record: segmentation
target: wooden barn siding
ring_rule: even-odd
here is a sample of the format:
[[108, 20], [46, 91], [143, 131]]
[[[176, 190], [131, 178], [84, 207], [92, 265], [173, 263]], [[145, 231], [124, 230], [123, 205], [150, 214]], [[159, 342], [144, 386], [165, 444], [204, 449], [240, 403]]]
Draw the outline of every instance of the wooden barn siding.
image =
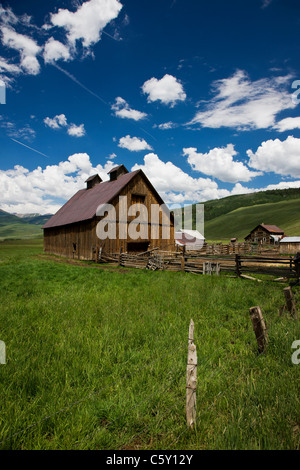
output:
[[264, 230], [261, 228], [259, 228], [251, 233], [246, 239], [248, 241], [256, 242], [255, 241], [256, 238], [257, 240], [257, 242], [263, 241], [263, 238], [267, 239], [263, 242], [269, 244], [271, 243], [271, 235], [268, 231]]
[[[97, 243], [96, 234], [96, 221], [94, 218], [93, 220], [75, 224], [72, 224], [55, 228], [49, 228], [44, 230], [44, 251], [47, 253], [51, 253], [60, 256], [77, 259], [88, 260], [93, 259], [93, 253], [96, 248]], [[73, 246], [74, 242], [76, 245], [76, 251], [74, 251]]]
[[280, 253], [287, 254], [293, 254], [300, 253], [300, 243], [283, 243], [281, 244], [280, 245]]
[[[96, 217], [92, 220], [60, 227], [44, 229], [44, 252], [53, 254], [70, 258], [85, 260], [90, 260], [95, 259], [95, 249], [102, 247], [103, 251], [110, 253], [127, 252], [127, 242], [137, 242], [129, 238], [120, 240], [119, 237], [119, 226], [117, 223], [117, 237], [115, 240], [107, 239], [103, 241], [99, 240], [96, 234], [96, 226], [100, 219]], [[159, 228], [159, 239], [151, 239], [151, 204], [160, 204], [155, 195], [145, 183], [141, 176], [137, 175], [122, 191], [111, 203], [116, 208], [117, 220], [119, 212], [119, 196], [127, 196], [127, 214], [129, 208], [132, 203], [132, 194], [145, 194], [145, 199], [144, 203], [148, 211], [148, 233], [149, 249], [156, 248], [163, 250], [173, 250], [175, 246], [174, 237], [174, 226], [170, 223], [170, 239], [162, 240], [163, 223], [162, 216], [160, 212]], [[128, 218], [128, 223], [137, 217]], [[73, 243], [76, 243], [76, 251], [73, 250]]]

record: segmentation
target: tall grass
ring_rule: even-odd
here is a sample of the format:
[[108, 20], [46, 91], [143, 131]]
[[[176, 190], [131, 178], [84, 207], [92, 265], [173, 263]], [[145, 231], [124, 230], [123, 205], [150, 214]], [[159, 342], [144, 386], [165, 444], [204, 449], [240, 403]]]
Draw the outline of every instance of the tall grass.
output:
[[[36, 257], [41, 251], [41, 245], [0, 244], [0, 339], [6, 343], [7, 363], [0, 366], [1, 393], [0, 432], [1, 448], [6, 449], [252, 449], [299, 449], [299, 367], [291, 362], [292, 342], [300, 337], [299, 324], [285, 314], [279, 317], [279, 309], [284, 302], [283, 285], [272, 283], [255, 283], [223, 276], [217, 277], [190, 275], [186, 273], [158, 272], [118, 268], [114, 271], [92, 266], [86, 268], [59, 263]], [[185, 420], [185, 382], [188, 326], [192, 317], [195, 323], [195, 341], [198, 352], [197, 424], [195, 432], [187, 430]], [[270, 341], [267, 354], [259, 356], [249, 315], [249, 308], [260, 304], [268, 326]], [[296, 300], [300, 301], [299, 288], [295, 292]]]

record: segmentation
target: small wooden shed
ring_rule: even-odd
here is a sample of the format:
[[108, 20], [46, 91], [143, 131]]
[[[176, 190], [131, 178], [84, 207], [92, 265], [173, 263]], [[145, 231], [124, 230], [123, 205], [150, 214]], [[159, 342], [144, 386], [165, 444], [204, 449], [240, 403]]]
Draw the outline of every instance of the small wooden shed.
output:
[[300, 253], [300, 236], [298, 237], [284, 237], [280, 242], [280, 253], [291, 254], [293, 254]]

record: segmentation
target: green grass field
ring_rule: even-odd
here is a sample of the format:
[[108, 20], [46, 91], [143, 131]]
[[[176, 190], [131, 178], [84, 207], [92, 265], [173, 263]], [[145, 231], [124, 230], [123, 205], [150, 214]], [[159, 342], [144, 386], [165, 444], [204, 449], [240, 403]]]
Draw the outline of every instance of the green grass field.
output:
[[[286, 314], [278, 315], [284, 301], [283, 284], [268, 282], [259, 283], [223, 276], [200, 276], [186, 273], [156, 272], [86, 264], [76, 266], [62, 262], [59, 258], [43, 259], [41, 241], [14, 242], [0, 244], [0, 339], [6, 343], [6, 364], [0, 364], [0, 449], [7, 449], [191, 449], [299, 449], [300, 425], [300, 366], [292, 363], [292, 343], [300, 338], [299, 323]], [[191, 317], [195, 323], [195, 340], [198, 355], [197, 426], [194, 432], [186, 428], [185, 413], [186, 371], [188, 328]], [[259, 356], [248, 309], [256, 304], [261, 306], [268, 327], [269, 341], [267, 353]], [[300, 300], [300, 287], [294, 287], [294, 295], [299, 306]]]

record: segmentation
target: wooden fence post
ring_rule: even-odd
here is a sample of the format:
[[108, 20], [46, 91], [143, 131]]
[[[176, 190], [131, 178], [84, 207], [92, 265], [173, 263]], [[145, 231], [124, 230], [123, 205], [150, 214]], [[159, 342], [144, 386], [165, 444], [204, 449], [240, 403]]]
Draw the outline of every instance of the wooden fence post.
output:
[[118, 260], [118, 266], [121, 266], [121, 259], [122, 253], [122, 249], [121, 245], [119, 249]]
[[241, 277], [241, 266], [240, 255], [238, 254], [237, 253], [235, 257], [236, 267], [236, 272], [237, 276]]
[[186, 386], [186, 412], [187, 426], [194, 430], [194, 425], [196, 421], [196, 397], [197, 375], [197, 357], [196, 346], [194, 343], [194, 323], [192, 319], [189, 326], [188, 351], [187, 369]]
[[186, 252], [185, 248], [185, 244], [183, 247], [183, 252], [181, 260], [181, 271], [185, 271], [185, 250]]
[[259, 350], [260, 354], [264, 352], [267, 346], [268, 341], [268, 337], [266, 325], [262, 314], [261, 308], [259, 306], [250, 308], [250, 314], [253, 327], [256, 337], [258, 345]]
[[286, 299], [287, 308], [291, 315], [294, 319], [298, 319], [297, 311], [296, 310], [296, 306], [291, 287], [285, 287], [284, 290], [285, 299]]

